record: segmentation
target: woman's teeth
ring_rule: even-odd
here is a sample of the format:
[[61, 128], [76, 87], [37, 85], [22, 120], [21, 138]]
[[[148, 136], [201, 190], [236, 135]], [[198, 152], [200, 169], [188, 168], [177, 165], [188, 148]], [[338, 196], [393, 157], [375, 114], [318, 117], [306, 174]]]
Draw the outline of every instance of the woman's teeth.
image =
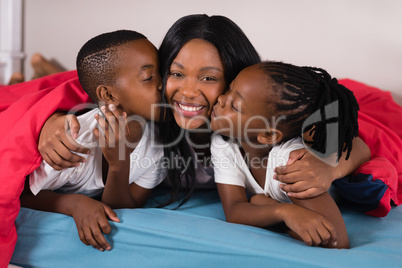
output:
[[193, 106], [187, 106], [180, 104], [178, 104], [180, 108], [186, 111], [198, 111], [202, 109], [204, 107], [202, 106], [195, 107]]

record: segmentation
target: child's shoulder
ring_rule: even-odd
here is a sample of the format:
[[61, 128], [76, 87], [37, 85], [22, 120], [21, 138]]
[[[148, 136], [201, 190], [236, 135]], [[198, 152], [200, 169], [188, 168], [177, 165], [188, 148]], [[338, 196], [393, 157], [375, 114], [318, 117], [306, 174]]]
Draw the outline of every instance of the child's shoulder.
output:
[[238, 143], [232, 141], [218, 134], [213, 134], [211, 142], [211, 153], [212, 155], [217, 156], [223, 154], [236, 154], [237, 151], [239, 147]]
[[159, 129], [157, 125], [153, 122], [152, 121], [148, 121], [144, 126], [143, 130], [143, 134], [140, 140], [132, 153], [132, 155], [152, 155], [156, 156], [159, 155], [163, 155], [163, 144], [159, 137]]
[[300, 137], [297, 138], [294, 138], [278, 145], [275, 145], [272, 149], [270, 153], [270, 157], [281, 158], [286, 158], [285, 164], [286, 163], [288, 158], [291, 151], [297, 150], [305, 147]]
[[[99, 109], [98, 108], [94, 108], [82, 114], [77, 116], [77, 120], [79, 121], [80, 127], [80, 128], [76, 142], [86, 147], [90, 146], [94, 146], [94, 143], [98, 142], [93, 132], [93, 130], [98, 124], [94, 116], [101, 113]], [[99, 130], [102, 131], [101, 127]]]

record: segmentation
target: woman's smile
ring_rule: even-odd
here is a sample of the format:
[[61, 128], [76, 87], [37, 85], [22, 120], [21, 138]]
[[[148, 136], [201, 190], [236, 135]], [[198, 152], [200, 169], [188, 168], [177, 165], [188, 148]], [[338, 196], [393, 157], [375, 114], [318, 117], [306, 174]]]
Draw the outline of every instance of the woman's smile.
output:
[[190, 117], [199, 116], [203, 114], [205, 110], [206, 106], [201, 105], [193, 103], [189, 103], [176, 101], [173, 103], [175, 104], [175, 108], [182, 116], [186, 117]]

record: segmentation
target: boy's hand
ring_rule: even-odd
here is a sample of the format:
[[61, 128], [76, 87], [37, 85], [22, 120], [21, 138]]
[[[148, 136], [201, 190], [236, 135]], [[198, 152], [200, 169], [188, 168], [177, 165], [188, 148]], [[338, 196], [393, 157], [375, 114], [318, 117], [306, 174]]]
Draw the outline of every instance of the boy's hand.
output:
[[300, 149], [291, 152], [289, 156], [289, 160], [286, 166], [279, 167], [275, 168], [275, 174], [273, 178], [285, 184], [280, 184], [280, 188], [286, 192], [290, 197], [301, 199], [305, 199], [317, 196], [327, 191], [330, 187], [335, 178], [332, 166], [327, 164], [313, 155], [306, 149]]
[[103, 154], [105, 158], [109, 164], [109, 169], [125, 167], [129, 166], [130, 162], [130, 155], [131, 151], [129, 149], [126, 145], [126, 135], [128, 135], [128, 130], [126, 121], [127, 117], [127, 114], [114, 106], [115, 105], [109, 105], [109, 109], [104, 106], [100, 107], [104, 115], [104, 118], [99, 115], [100, 114], [95, 115], [95, 119], [98, 121], [100, 128], [102, 128], [104, 134], [97, 128], [94, 129], [94, 134], [98, 139], [99, 143], [102, 148]]
[[75, 208], [72, 214], [77, 227], [78, 232], [80, 239], [84, 244], [93, 246], [95, 248], [101, 251], [112, 249], [110, 245], [107, 241], [103, 234], [109, 234], [111, 231], [111, 227], [108, 221], [108, 218], [114, 222], [118, 222], [120, 221], [115, 212], [108, 206], [102, 203], [84, 195], [80, 195], [80, 199], [78, 200], [78, 204]]
[[[49, 117], [43, 126], [39, 136], [38, 149], [42, 157], [50, 166], [56, 170], [61, 170], [67, 168], [74, 167], [80, 163], [85, 161], [85, 158], [73, 153], [73, 152], [82, 153], [89, 153], [88, 149], [80, 145], [74, 141], [78, 134], [80, 127], [79, 123], [76, 117], [72, 114], [66, 115], [59, 113], [55, 113]], [[71, 136], [67, 134], [67, 129], [70, 129]]]
[[320, 214], [305, 208], [300, 207], [289, 203], [289, 209], [284, 212], [283, 218], [286, 225], [299, 236], [300, 239], [310, 246], [327, 245], [330, 241], [334, 247], [337, 243], [337, 234], [334, 225], [321, 215]]

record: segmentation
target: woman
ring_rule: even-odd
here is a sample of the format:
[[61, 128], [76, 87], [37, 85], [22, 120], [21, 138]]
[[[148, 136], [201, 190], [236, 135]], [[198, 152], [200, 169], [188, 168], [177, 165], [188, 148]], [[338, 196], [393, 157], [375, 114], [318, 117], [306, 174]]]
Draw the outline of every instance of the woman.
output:
[[[160, 69], [163, 81], [161, 118], [165, 118], [161, 123], [160, 134], [165, 144], [165, 157], [170, 161], [169, 166], [168, 176], [172, 191], [171, 196], [167, 203], [180, 199], [180, 190], [185, 189], [186, 193], [181, 200], [180, 205], [189, 199], [194, 188], [207, 188], [214, 187], [213, 170], [209, 163], [210, 155], [210, 142], [211, 132], [209, 124], [212, 108], [219, 96], [224, 93], [228, 85], [242, 69], [253, 64], [260, 62], [258, 54], [242, 30], [231, 20], [222, 16], [210, 16], [198, 14], [182, 17], [169, 29], [159, 49]], [[318, 194], [328, 189], [333, 180], [347, 175], [355, 170], [359, 165], [368, 160], [369, 150], [365, 143], [358, 138], [353, 141], [353, 150], [348, 161], [340, 159], [340, 165], [333, 167], [312, 156], [307, 150], [295, 151], [291, 158], [296, 159], [302, 158], [298, 164], [298, 172], [303, 175], [298, 180], [303, 182], [300, 187], [302, 194], [310, 196]], [[63, 134], [65, 117], [56, 115], [45, 123], [41, 133], [39, 146], [41, 154], [48, 163], [61, 168], [69, 167], [77, 164], [83, 158], [70, 152], [78, 150], [77, 146], [73, 144]], [[70, 133], [79, 127], [75, 121], [74, 117], [68, 117], [70, 124]], [[78, 151], [83, 152], [84, 148]]]

